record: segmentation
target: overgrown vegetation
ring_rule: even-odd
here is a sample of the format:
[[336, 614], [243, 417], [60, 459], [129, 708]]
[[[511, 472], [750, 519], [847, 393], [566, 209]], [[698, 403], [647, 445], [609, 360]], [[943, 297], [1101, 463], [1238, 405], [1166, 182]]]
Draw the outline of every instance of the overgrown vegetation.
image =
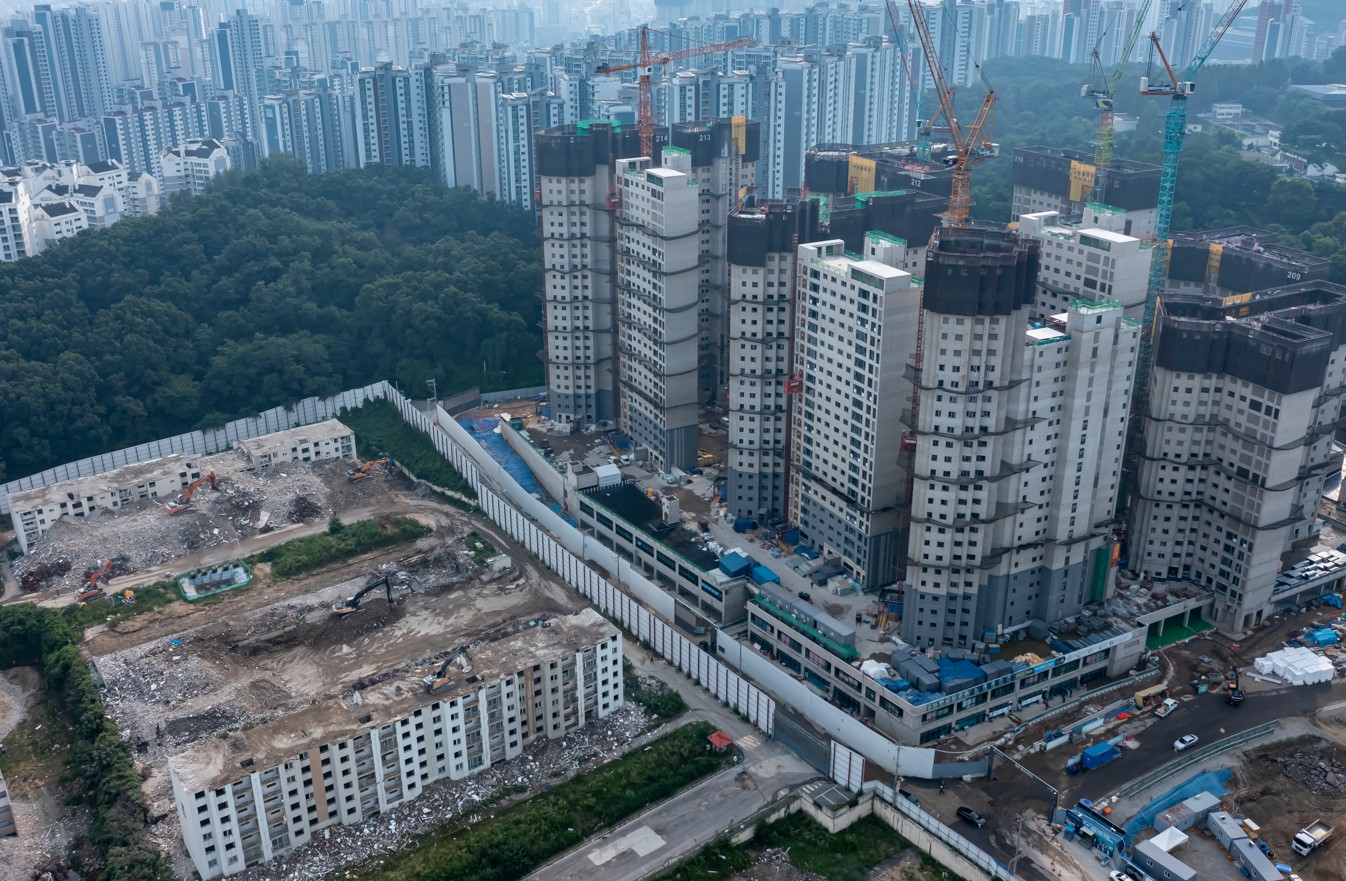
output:
[[31, 792], [48, 783], [58, 781], [65, 773], [73, 733], [68, 725], [54, 713], [48, 693], [44, 691], [31, 696], [21, 721], [4, 739], [5, 751], [0, 757], [0, 770], [11, 795]]
[[154, 217], [131, 218], [103, 230], [91, 230], [35, 257], [0, 265], [0, 462], [0, 479], [25, 475], [74, 459], [223, 422], [313, 395], [324, 395], [387, 378], [419, 390], [431, 378], [443, 389], [529, 387], [543, 382], [543, 363], [532, 356], [541, 346], [541, 258], [534, 215], [464, 189], [447, 190], [428, 169], [377, 167], [311, 176], [291, 157], [272, 157], [257, 171], [224, 174], [196, 199], [175, 199]]
[[387, 454], [417, 477], [441, 488], [454, 491], [472, 499], [476, 498], [475, 492], [465, 479], [439, 452], [426, 435], [406, 422], [391, 402], [377, 400], [368, 402], [358, 409], [342, 411], [340, 419], [355, 432], [358, 453], [367, 461]]
[[45, 700], [72, 740], [66, 771], [80, 800], [91, 809], [92, 815], [86, 841], [77, 839], [72, 850], [81, 875], [101, 881], [169, 881], [172, 877], [158, 849], [147, 835], [148, 806], [128, 748], [115, 724], [106, 716], [88, 665], [77, 652], [82, 628], [72, 625], [61, 612], [27, 603], [0, 607], [0, 670], [20, 666], [37, 666], [44, 676]]
[[[759, 826], [749, 844], [734, 845], [725, 840], [715, 842], [693, 857], [656, 876], [652, 881], [723, 881], [754, 864], [760, 851], [772, 848], [787, 850], [790, 862], [795, 868], [816, 874], [830, 881], [868, 881], [872, 870], [898, 853], [912, 846], [893, 829], [871, 814], [833, 835], [806, 814], [797, 812], [771, 824]], [[961, 881], [957, 876], [922, 854], [920, 877], [926, 881]]]
[[653, 677], [641, 678], [629, 661], [623, 658], [624, 684], [625, 699], [641, 706], [654, 720], [658, 724], [674, 718], [686, 711], [687, 705], [679, 693]]
[[485, 566], [487, 561], [497, 554], [498, 552], [491, 543], [477, 532], [473, 531], [466, 536], [465, 543], [468, 550], [472, 553], [475, 564], [479, 567]]
[[270, 563], [272, 577], [287, 578], [307, 573], [378, 549], [416, 540], [429, 534], [433, 530], [412, 517], [398, 517], [389, 527], [372, 520], [364, 520], [349, 524], [343, 524], [334, 532], [330, 526], [326, 533], [294, 539], [247, 558], [248, 563]]
[[[176, 586], [170, 579], [141, 587], [132, 588], [135, 598], [134, 603], [115, 604], [108, 598], [98, 598], [82, 605], [74, 604], [64, 607], [63, 613], [68, 622], [80, 631], [94, 624], [107, 623], [112, 626], [121, 621], [167, 605], [179, 599]], [[121, 594], [122, 590], [116, 590], [116, 594]]]
[[554, 856], [720, 768], [725, 759], [708, 751], [707, 740], [714, 727], [706, 723], [696, 723], [669, 733], [644, 748], [507, 809], [492, 819], [450, 832], [432, 834], [412, 846], [383, 859], [382, 864], [357, 876], [367, 881], [517, 881]]

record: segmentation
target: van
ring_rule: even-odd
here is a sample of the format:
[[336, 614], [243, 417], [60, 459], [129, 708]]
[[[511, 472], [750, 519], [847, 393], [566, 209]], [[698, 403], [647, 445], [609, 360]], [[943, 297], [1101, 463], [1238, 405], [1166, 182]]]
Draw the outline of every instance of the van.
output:
[[1176, 709], [1180, 706], [1176, 700], [1169, 698], [1164, 700], [1156, 712], [1156, 716], [1161, 718], [1166, 716]]

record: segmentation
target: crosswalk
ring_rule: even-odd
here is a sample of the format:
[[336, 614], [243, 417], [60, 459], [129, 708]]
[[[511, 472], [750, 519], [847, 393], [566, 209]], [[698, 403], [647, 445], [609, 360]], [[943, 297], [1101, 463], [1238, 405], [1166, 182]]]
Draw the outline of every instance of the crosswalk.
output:
[[762, 742], [760, 738], [754, 735], [746, 735], [737, 741], [738, 746], [745, 750], [750, 750], [760, 746]]

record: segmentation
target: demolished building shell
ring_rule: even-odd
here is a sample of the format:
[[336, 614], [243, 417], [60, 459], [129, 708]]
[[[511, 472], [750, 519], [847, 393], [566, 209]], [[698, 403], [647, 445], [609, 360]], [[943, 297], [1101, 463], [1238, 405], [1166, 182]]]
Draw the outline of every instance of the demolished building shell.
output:
[[64, 516], [84, 517], [99, 509], [113, 509], [147, 499], [171, 500], [202, 475], [196, 457], [175, 454], [156, 460], [131, 464], [105, 473], [78, 478], [14, 494], [9, 497], [11, 512], [21, 550], [26, 554], [42, 535]]
[[255, 438], [237, 441], [237, 446], [250, 468], [265, 468], [289, 462], [309, 462], [339, 458], [353, 458], [355, 454], [355, 438], [352, 430], [339, 421], [333, 419]]
[[352, 824], [416, 797], [432, 780], [465, 778], [514, 757], [539, 739], [557, 739], [623, 706], [622, 634], [591, 608], [468, 650], [468, 670], [449, 669], [454, 682], [434, 695], [415, 676], [387, 679], [347, 700], [330, 700], [228, 737], [200, 743], [169, 761], [170, 776], [185, 845], [202, 879], [233, 874], [302, 846], [320, 829], [337, 824]]

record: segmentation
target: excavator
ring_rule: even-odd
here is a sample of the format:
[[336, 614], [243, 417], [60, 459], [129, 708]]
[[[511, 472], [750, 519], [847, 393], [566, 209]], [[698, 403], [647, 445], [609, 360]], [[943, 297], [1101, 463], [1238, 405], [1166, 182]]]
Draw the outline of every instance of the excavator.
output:
[[351, 482], [355, 482], [368, 478], [371, 474], [373, 468], [379, 465], [388, 465], [388, 476], [391, 478], [393, 471], [394, 463], [391, 457], [384, 456], [367, 462], [358, 469], [352, 469], [348, 470], [348, 478]]
[[208, 481], [213, 491], [218, 489], [216, 474], [212, 471], [190, 484], [186, 490], [171, 503], [165, 506], [167, 513], [172, 514], [177, 514], [188, 509], [192, 498], [198, 488]]
[[469, 649], [469, 644], [463, 644], [452, 651], [439, 668], [437, 673], [426, 676], [423, 681], [426, 691], [432, 694], [443, 692], [453, 685], [453, 680], [447, 677], [449, 666]]
[[83, 603], [105, 596], [104, 591], [98, 587], [98, 583], [110, 574], [114, 565], [114, 558], [109, 558], [102, 566], [96, 569], [90, 574], [86, 588], [77, 594], [76, 602]]
[[1245, 694], [1241, 687], [1241, 682], [1240, 671], [1238, 667], [1234, 667], [1232, 673], [1234, 679], [1226, 681], [1225, 685], [1226, 693], [1226, 704], [1236, 707], [1241, 706], [1245, 699]]
[[385, 587], [388, 604], [393, 604], [392, 586], [387, 576], [383, 576], [371, 582], [342, 604], [333, 604], [331, 613], [342, 620], [361, 611], [361, 602], [364, 596], [379, 587]]

